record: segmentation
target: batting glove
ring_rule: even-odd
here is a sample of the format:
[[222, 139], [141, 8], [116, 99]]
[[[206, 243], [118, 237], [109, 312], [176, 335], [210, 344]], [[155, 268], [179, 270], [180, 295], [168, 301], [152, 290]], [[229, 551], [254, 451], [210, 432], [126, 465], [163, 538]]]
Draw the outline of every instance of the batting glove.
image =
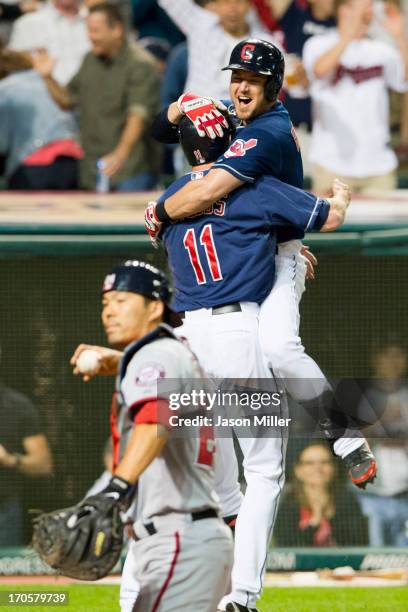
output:
[[227, 111], [225, 105], [211, 97], [205, 97], [199, 96], [191, 92], [187, 92], [178, 99], [177, 104], [179, 111], [190, 119], [194, 125], [200, 137], [208, 137], [211, 139], [215, 139], [224, 135], [224, 130], [229, 128], [228, 123], [223, 113]]
[[151, 242], [153, 247], [157, 249], [159, 245], [159, 241], [158, 237], [160, 232], [162, 228], [163, 223], [159, 220], [156, 214], [156, 209], [157, 203], [151, 200], [148, 204], [145, 210], [144, 218], [145, 222], [145, 227], [150, 237]]

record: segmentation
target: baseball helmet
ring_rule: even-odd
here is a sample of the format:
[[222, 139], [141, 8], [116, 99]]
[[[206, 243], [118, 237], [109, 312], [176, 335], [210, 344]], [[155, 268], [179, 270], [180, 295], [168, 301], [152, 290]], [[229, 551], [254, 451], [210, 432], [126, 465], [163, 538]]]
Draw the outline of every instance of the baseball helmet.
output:
[[224, 135], [213, 139], [206, 136], [201, 138], [192, 122], [188, 117], [184, 116], [181, 120], [178, 126], [178, 135], [180, 144], [188, 161], [191, 166], [197, 166], [216, 161], [228, 148], [235, 130], [231, 119], [227, 111], [220, 111], [224, 116], [228, 122], [229, 128], [227, 129], [223, 127]]
[[271, 101], [275, 99], [279, 92], [282, 86], [285, 66], [284, 57], [282, 53], [276, 45], [267, 41], [253, 38], [244, 40], [237, 44], [232, 51], [229, 64], [221, 70], [243, 70], [257, 73], [269, 77], [266, 82], [265, 89], [265, 95], [266, 99]]
[[164, 320], [169, 323], [174, 327], [178, 326], [181, 322], [178, 315], [171, 309], [169, 305], [172, 295], [172, 291], [168, 280], [165, 274], [160, 270], [149, 263], [137, 260], [128, 260], [116, 266], [107, 274], [104, 280], [101, 293], [104, 294], [110, 291], [122, 291], [134, 293], [142, 295], [149, 299], [162, 301], [165, 306]]

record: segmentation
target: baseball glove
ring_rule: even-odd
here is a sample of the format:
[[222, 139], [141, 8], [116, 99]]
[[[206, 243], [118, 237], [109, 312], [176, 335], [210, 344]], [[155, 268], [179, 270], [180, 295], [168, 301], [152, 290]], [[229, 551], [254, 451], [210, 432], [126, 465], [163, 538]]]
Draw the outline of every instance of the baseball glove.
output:
[[82, 501], [76, 506], [67, 508], [44, 514], [35, 519], [33, 532], [32, 545], [42, 560], [65, 576], [83, 580], [97, 580], [107, 575], [117, 562], [119, 558], [123, 542], [123, 526], [120, 516], [120, 508], [118, 501], [104, 495], [98, 494]]

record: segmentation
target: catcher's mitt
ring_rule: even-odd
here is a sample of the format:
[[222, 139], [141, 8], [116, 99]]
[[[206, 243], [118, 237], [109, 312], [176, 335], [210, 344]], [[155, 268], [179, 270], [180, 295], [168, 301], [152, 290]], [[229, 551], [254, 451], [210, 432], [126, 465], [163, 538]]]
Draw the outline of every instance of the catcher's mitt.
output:
[[123, 539], [123, 526], [120, 516], [120, 508], [117, 501], [104, 495], [99, 494], [85, 499], [76, 506], [67, 508], [44, 514], [35, 519], [32, 542], [34, 548], [42, 560], [65, 576], [85, 580], [96, 580], [106, 576], [118, 561], [122, 547]]

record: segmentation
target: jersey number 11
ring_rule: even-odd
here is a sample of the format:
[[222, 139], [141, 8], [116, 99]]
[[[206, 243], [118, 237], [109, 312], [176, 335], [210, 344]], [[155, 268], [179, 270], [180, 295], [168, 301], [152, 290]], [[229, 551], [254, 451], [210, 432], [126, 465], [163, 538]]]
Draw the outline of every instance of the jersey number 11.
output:
[[[214, 281], [219, 281], [223, 279], [220, 267], [218, 256], [214, 242], [211, 224], [206, 224], [203, 228], [200, 234], [199, 239], [200, 244], [204, 247], [204, 249], [212, 279]], [[195, 232], [193, 228], [191, 228], [186, 231], [183, 241], [184, 246], [188, 252], [191, 264], [193, 268], [196, 278], [198, 284], [205, 284], [207, 281], [203, 267], [200, 260]]]

